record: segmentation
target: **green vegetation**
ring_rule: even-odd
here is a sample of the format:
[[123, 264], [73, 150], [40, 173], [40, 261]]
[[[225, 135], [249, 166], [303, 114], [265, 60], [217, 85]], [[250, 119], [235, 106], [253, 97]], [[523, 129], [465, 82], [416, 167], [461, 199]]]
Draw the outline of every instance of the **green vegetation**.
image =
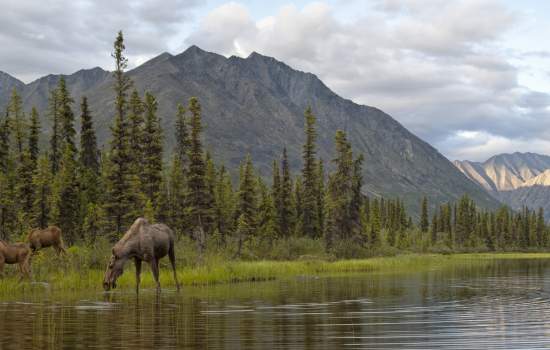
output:
[[[12, 241], [23, 240], [32, 227], [61, 226], [65, 240], [71, 247], [69, 256], [62, 259], [46, 254], [34, 259], [35, 281], [50, 281], [51, 285], [72, 288], [88, 287], [96, 288], [111, 246], [137, 217], [143, 216], [152, 221], [164, 222], [175, 231], [178, 241], [178, 252], [181, 280], [188, 284], [272, 279], [287, 275], [353, 271], [372, 271], [394, 260], [356, 260], [333, 262], [339, 259], [361, 259], [402, 254], [525, 251], [542, 251], [550, 246], [549, 231], [541, 208], [538, 212], [525, 208], [518, 213], [504, 206], [494, 213], [481, 210], [466, 195], [456, 203], [437, 203], [438, 209], [430, 213], [429, 197], [422, 200], [420, 221], [415, 223], [400, 199], [364, 195], [363, 166], [368, 166], [368, 159], [354, 152], [345, 131], [336, 130], [334, 158], [326, 166], [317, 156], [315, 116], [311, 107], [304, 112], [303, 166], [300, 174], [291, 174], [286, 146], [281, 143], [281, 159], [273, 160], [272, 179], [267, 184], [259, 175], [250, 157], [244, 155], [237, 182], [230, 175], [232, 170], [214, 162], [204, 146], [202, 112], [198, 97], [190, 98], [186, 107], [179, 105], [174, 130], [177, 141], [176, 150], [165, 150], [157, 99], [150, 92], [131, 91], [132, 82], [125, 72], [127, 64], [123, 35], [119, 32], [114, 45], [115, 64], [113, 100], [115, 108], [110, 144], [100, 152], [94, 130], [93, 115], [84, 96], [80, 104], [81, 129], [78, 136], [75, 129], [74, 101], [63, 78], [51, 93], [48, 111], [39, 111], [29, 106], [31, 119], [27, 120], [21, 97], [15, 89], [5, 113], [0, 119], [0, 239]], [[52, 123], [48, 147], [40, 148], [41, 128], [40, 115], [48, 116]], [[163, 162], [164, 153], [173, 153], [170, 163]], [[445, 258], [440, 256], [413, 261], [432, 261]], [[131, 276], [127, 273], [121, 283], [129, 283]], [[407, 261], [407, 257], [397, 257], [396, 262]], [[2, 286], [9, 289], [9, 278]], [[36, 288], [34, 284], [17, 288]]]
[[[335, 260], [329, 256], [304, 255], [293, 261], [261, 260], [254, 261], [232, 260], [227, 259], [228, 252], [208, 252], [204, 261], [199, 264], [195, 263], [196, 253], [185, 241], [178, 244], [178, 277], [184, 286], [199, 286], [228, 283], [265, 281], [306, 276], [328, 276], [355, 273], [416, 273], [429, 270], [484, 264], [496, 259], [550, 259], [550, 253], [474, 253], [449, 255], [437, 254], [406, 254], [389, 257], [376, 257], [365, 259]], [[0, 285], [0, 299], [20, 295], [38, 295], [46, 293], [79, 292], [100, 292], [104, 269], [104, 264], [110, 253], [110, 243], [99, 239], [93, 247], [72, 246], [66, 256], [56, 256], [53, 251], [44, 251], [33, 259], [33, 283], [19, 281], [15, 268], [8, 268], [8, 273]], [[306, 238], [305, 241], [278, 242], [274, 253], [288, 250], [297, 252], [301, 250], [322, 251], [322, 243]], [[134, 290], [135, 280], [132, 264], [128, 264], [128, 270], [119, 280], [119, 288], [125, 290]], [[173, 280], [169, 269], [167, 265], [161, 267], [161, 283], [164, 287], [173, 288]], [[142, 288], [153, 288], [155, 285], [147, 267], [142, 277]]]

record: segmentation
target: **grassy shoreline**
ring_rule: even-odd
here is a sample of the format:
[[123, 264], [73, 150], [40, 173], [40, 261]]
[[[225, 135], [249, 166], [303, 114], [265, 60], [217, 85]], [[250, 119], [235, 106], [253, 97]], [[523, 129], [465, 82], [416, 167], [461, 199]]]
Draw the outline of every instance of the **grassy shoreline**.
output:
[[[199, 266], [179, 267], [177, 271], [180, 282], [185, 286], [202, 286], [243, 282], [257, 282], [304, 276], [337, 275], [351, 273], [366, 273], [419, 272], [429, 269], [439, 269], [456, 265], [478, 264], [484, 261], [499, 259], [550, 259], [550, 253], [469, 253], [465, 254], [408, 254], [389, 257], [380, 257], [352, 260], [340, 260], [332, 262], [314, 259], [290, 261], [220, 261], [212, 262]], [[31, 293], [69, 292], [88, 291], [101, 291], [101, 283], [104, 270], [83, 268], [79, 269], [70, 268], [60, 270], [56, 272], [41, 272], [33, 277], [33, 282], [23, 281], [19, 283], [18, 276], [14, 272], [0, 281], [0, 299], [9, 296]], [[118, 283], [120, 290], [129, 289], [135, 286], [134, 268], [130, 264]], [[171, 272], [167, 265], [162, 265], [161, 270], [161, 283], [164, 288], [174, 288]], [[142, 288], [150, 288], [154, 286], [152, 278], [147, 267], [142, 274]]]

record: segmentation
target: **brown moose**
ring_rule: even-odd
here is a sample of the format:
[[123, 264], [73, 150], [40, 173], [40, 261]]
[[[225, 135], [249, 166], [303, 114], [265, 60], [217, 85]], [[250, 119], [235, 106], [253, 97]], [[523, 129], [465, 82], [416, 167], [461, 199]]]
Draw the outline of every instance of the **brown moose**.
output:
[[19, 264], [19, 270], [21, 274], [21, 279], [26, 276], [26, 277], [30, 278], [30, 267], [31, 249], [27, 243], [17, 243], [11, 244], [4, 241], [0, 240], [0, 277], [3, 277], [3, 269], [5, 264]]
[[125, 264], [130, 259], [134, 259], [136, 274], [136, 292], [139, 292], [141, 268], [142, 261], [149, 262], [156, 285], [157, 291], [160, 291], [159, 272], [159, 260], [168, 255], [173, 272], [173, 275], [178, 291], [180, 287], [177, 279], [174, 246], [174, 235], [172, 230], [165, 224], [150, 224], [145, 218], [138, 218], [135, 221], [124, 235], [115, 245], [112, 250], [112, 254], [106, 270], [103, 282], [104, 289], [108, 291], [112, 288], [116, 288], [116, 281], [122, 275]]
[[66, 252], [63, 243], [61, 229], [56, 226], [50, 226], [44, 229], [34, 229], [28, 234], [27, 240], [33, 253], [43, 248], [52, 247], [55, 249], [58, 254], [64, 253]]

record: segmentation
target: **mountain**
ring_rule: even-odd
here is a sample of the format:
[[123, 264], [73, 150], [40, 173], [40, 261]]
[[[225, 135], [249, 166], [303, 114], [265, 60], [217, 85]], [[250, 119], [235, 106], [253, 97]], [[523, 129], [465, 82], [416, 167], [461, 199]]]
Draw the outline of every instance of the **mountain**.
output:
[[11, 93], [14, 87], [15, 88], [21, 91], [24, 88], [25, 84], [19, 80], [4, 72], [0, 71], [0, 106], [5, 106], [8, 102]]
[[[470, 181], [434, 148], [411, 133], [391, 117], [377, 108], [358, 104], [337, 95], [313, 74], [298, 71], [273, 58], [253, 53], [246, 58], [226, 57], [192, 46], [181, 54], [175, 55], [164, 53], [128, 72], [140, 92], [148, 90], [157, 96], [168, 151], [174, 146], [173, 123], [177, 103], [186, 103], [191, 96], [197, 96], [202, 104], [205, 127], [205, 141], [216, 160], [236, 169], [246, 154], [250, 153], [261, 174], [267, 177], [271, 175], [272, 160], [280, 157], [284, 146], [288, 148], [292, 170], [297, 171], [301, 168], [301, 148], [303, 141], [304, 111], [309, 104], [317, 118], [319, 155], [327, 162], [333, 157], [333, 137], [337, 129], [346, 130], [356, 153], [363, 153], [365, 157], [365, 193], [403, 198], [413, 210], [418, 209], [421, 196], [427, 195], [432, 203], [455, 200], [467, 192], [482, 206], [495, 207], [498, 203], [475, 184]], [[65, 78], [76, 102], [83, 94], [88, 97], [95, 120], [99, 141], [104, 144], [108, 139], [114, 109], [113, 105], [112, 78], [110, 73], [98, 68], [79, 71]], [[42, 111], [46, 111], [48, 90], [54, 87], [60, 76], [48, 75], [20, 88], [27, 108], [34, 104]], [[50, 122], [42, 116], [42, 122], [47, 128]]]
[[550, 220], [550, 156], [531, 153], [516, 153], [510, 154], [502, 154], [492, 157], [484, 162], [457, 161], [453, 162], [466, 176], [483, 187], [491, 195], [515, 209], [520, 209], [523, 205], [532, 208], [544, 207], [546, 218]]

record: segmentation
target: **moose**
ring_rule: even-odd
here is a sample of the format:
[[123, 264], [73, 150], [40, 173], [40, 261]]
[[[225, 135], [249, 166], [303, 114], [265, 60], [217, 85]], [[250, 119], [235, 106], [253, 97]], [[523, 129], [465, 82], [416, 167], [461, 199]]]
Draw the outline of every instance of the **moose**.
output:
[[28, 234], [27, 240], [33, 253], [43, 248], [52, 247], [55, 249], [58, 254], [66, 253], [63, 242], [62, 237], [61, 229], [56, 226], [50, 226], [44, 229], [34, 229]]
[[3, 277], [3, 269], [5, 264], [19, 264], [19, 270], [21, 274], [21, 280], [26, 276], [26, 277], [30, 278], [30, 267], [31, 249], [27, 243], [17, 243], [11, 244], [4, 241], [0, 240], [0, 277]]
[[129, 259], [133, 259], [135, 264], [136, 278], [136, 293], [139, 293], [141, 269], [142, 261], [149, 262], [156, 285], [157, 292], [160, 292], [159, 271], [159, 260], [167, 255], [170, 261], [177, 290], [179, 290], [180, 286], [177, 278], [174, 247], [174, 233], [166, 224], [150, 224], [145, 218], [138, 218], [118, 242], [112, 247], [112, 255], [110, 259], [104, 276], [103, 285], [104, 290], [108, 291], [115, 288], [117, 280], [122, 274], [126, 263]]

